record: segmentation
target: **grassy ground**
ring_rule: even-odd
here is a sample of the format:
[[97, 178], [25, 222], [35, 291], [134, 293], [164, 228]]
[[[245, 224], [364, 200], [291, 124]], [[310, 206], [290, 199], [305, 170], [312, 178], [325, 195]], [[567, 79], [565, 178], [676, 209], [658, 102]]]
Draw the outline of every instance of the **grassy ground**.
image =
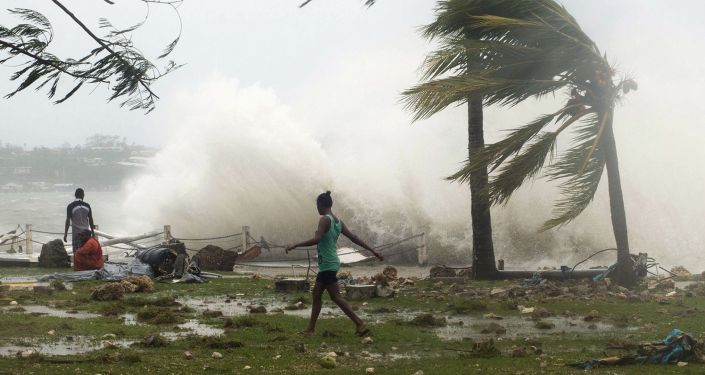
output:
[[[248, 314], [237, 317], [222, 317], [206, 314], [174, 303], [175, 298], [186, 297], [233, 296], [233, 304], [239, 299], [268, 299], [309, 300], [307, 295], [281, 296], [272, 291], [273, 280], [245, 278], [216, 279], [205, 285], [158, 283], [154, 293], [128, 294], [123, 301], [95, 301], [90, 299], [90, 290], [103, 282], [77, 282], [72, 290], [56, 291], [50, 295], [25, 291], [6, 291], [0, 300], [9, 309], [11, 301], [18, 301], [18, 306], [39, 304], [63, 309], [98, 313], [98, 317], [87, 319], [59, 318], [6, 310], [0, 313], [0, 346], [64, 340], [68, 337], [95, 337], [98, 343], [103, 335], [109, 334], [112, 341], [128, 340], [140, 342], [146, 337], [176, 330], [176, 323], [192, 319], [225, 330], [224, 336], [208, 338], [188, 336], [150, 346], [136, 345], [128, 348], [102, 349], [85, 354], [66, 356], [33, 355], [28, 358], [0, 357], [0, 374], [79, 374], [210, 373], [305, 374], [312, 373], [361, 374], [371, 367], [381, 374], [413, 374], [420, 370], [427, 374], [465, 374], [472, 373], [511, 374], [565, 374], [580, 372], [564, 365], [602, 356], [607, 343], [653, 341], [661, 339], [674, 327], [698, 335], [705, 330], [705, 297], [694, 295], [674, 298], [660, 303], [648, 298], [631, 302], [613, 293], [585, 298], [550, 296], [540, 293], [534, 296], [471, 296], [476, 291], [517, 285], [511, 282], [475, 283], [464, 285], [440, 285], [422, 281], [401, 291], [396, 297], [354, 303], [356, 308], [370, 316], [373, 342], [365, 344], [353, 334], [354, 326], [341, 313], [319, 321], [315, 337], [305, 337], [298, 334], [306, 325], [306, 318], [280, 314]], [[495, 351], [481, 351], [475, 344], [483, 340], [445, 341], [439, 338], [433, 328], [409, 324], [410, 318], [426, 313], [438, 317], [463, 318], [468, 319], [490, 313], [506, 317], [518, 317], [517, 304], [544, 308], [554, 315], [575, 317], [579, 320], [593, 310], [600, 312], [599, 321], [619, 327], [629, 326], [635, 328], [577, 333], [552, 332], [538, 337], [488, 334], [487, 338], [494, 337]], [[606, 368], [590, 371], [597, 374], [639, 374], [705, 373], [705, 365], [690, 363], [685, 367], [650, 365]], [[319, 362], [322, 355], [333, 351], [338, 353], [336, 369], [323, 369]], [[0, 269], [0, 275], [24, 275], [46, 271], [42, 270]], [[142, 324], [126, 325], [120, 315], [126, 313], [136, 314]], [[528, 354], [516, 357], [511, 354], [517, 348], [527, 348]], [[223, 359], [212, 359], [213, 352], [222, 353]], [[540, 348], [541, 354], [528, 349], [532, 345]], [[183, 355], [186, 351], [193, 353], [190, 360]]]

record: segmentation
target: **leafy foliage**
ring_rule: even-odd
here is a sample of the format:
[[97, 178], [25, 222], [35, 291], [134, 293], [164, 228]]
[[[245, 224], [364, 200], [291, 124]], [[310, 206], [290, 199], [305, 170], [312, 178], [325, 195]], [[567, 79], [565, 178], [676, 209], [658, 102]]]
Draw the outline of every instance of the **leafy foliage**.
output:
[[[403, 93], [403, 100], [407, 108], [413, 112], [415, 120], [425, 119], [452, 105], [462, 104], [473, 98], [481, 97], [486, 105], [498, 104], [512, 106], [530, 98], [538, 98], [558, 92], [569, 92], [569, 98], [561, 109], [513, 130], [502, 140], [473, 153], [460, 171], [448, 178], [467, 183], [473, 171], [489, 168], [493, 173], [485, 192], [493, 203], [506, 203], [510, 197], [526, 180], [537, 177], [543, 169], [550, 180], [559, 180], [563, 196], [556, 204], [555, 217], [545, 223], [544, 229], [563, 225], [578, 216], [592, 200], [604, 170], [605, 161], [601, 146], [603, 129], [608, 126], [613, 107], [622, 95], [637, 88], [636, 83], [629, 79], [614, 80], [615, 75], [606, 58], [564, 7], [552, 0], [441, 0], [436, 11], [436, 20], [422, 29], [424, 36], [439, 43], [439, 47], [427, 57], [422, 66], [422, 82]], [[572, 134], [569, 149], [555, 158], [559, 135]]]
[[[54, 36], [54, 31], [48, 19], [39, 12], [29, 9], [13, 9], [8, 11], [19, 18], [21, 23], [11, 27], [0, 26], [0, 64], [11, 62], [20, 67], [9, 79], [20, 82], [15, 90], [4, 96], [10, 98], [33, 85], [36, 90], [46, 89], [48, 98], [54, 98], [58, 91], [62, 91], [62, 96], [54, 101], [58, 104], [64, 102], [76, 93], [83, 85], [108, 85], [112, 92], [107, 101], [121, 100], [121, 106], [125, 106], [132, 110], [141, 109], [148, 113], [154, 109], [158, 97], [150, 87], [157, 79], [180, 67], [174, 61], [168, 61], [162, 69], [158, 68], [141, 53], [134, 45], [130, 34], [143, 25], [146, 20], [127, 28], [117, 29], [106, 18], [99, 21], [100, 28], [108, 30], [104, 37], [97, 36], [80, 20], [58, 0], [51, 1], [73, 20], [96, 43], [96, 47], [78, 57], [62, 59], [48, 51]], [[175, 11], [181, 1], [167, 1], [139, 0], [147, 4], [156, 3], [172, 7]], [[169, 44], [158, 59], [167, 58], [176, 46], [180, 37]], [[63, 90], [58, 90], [62, 79], [71, 88]]]

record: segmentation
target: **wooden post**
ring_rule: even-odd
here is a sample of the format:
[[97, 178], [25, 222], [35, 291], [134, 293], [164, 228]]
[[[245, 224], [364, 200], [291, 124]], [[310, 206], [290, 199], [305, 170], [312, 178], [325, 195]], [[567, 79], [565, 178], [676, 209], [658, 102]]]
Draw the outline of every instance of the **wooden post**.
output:
[[164, 240], [166, 244], [170, 243], [171, 239], [172, 241], [171, 226], [169, 225], [164, 225]]
[[26, 242], [25, 247], [25, 251], [30, 259], [33, 253], [32, 230], [32, 225], [30, 224], [26, 224], [25, 233], [25, 240]]
[[242, 240], [242, 252], [246, 251], [248, 248], [248, 244], [250, 227], [248, 226], [242, 226], [242, 236], [241, 234]]
[[427, 253], [426, 242], [425, 232], [422, 232], [420, 238], [421, 243], [418, 247], [417, 252], [417, 256], [419, 265], [424, 265], [427, 263], [428, 259]]

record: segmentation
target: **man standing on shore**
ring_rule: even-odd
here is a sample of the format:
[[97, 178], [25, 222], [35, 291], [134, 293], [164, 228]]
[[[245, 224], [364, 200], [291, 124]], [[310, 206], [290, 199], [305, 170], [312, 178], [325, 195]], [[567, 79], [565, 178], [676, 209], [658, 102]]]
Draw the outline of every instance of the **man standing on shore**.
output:
[[65, 223], [64, 242], [67, 242], [67, 235], [70, 224], [72, 228], [72, 247], [75, 252], [82, 244], [80, 235], [82, 231], [90, 231], [91, 236], [95, 236], [94, 230], [94, 226], [91, 208], [89, 204], [83, 201], [85, 194], [83, 188], [78, 188], [75, 192], [75, 200], [67, 206], [67, 215]]

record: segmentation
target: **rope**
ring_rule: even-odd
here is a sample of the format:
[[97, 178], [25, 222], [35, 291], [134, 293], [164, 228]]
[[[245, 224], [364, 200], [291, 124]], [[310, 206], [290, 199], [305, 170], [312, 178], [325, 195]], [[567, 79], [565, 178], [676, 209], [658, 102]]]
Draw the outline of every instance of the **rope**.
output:
[[49, 235], [62, 235], [65, 233], [61, 232], [54, 232], [44, 231], [33, 229], [32, 228], [32, 233], [37, 233]]
[[609, 249], [604, 249], [596, 252], [591, 255], [585, 259], [575, 264], [572, 268], [570, 272], [573, 272], [577, 266], [585, 262], [595, 256], [601, 253], [608, 251], [616, 251], [619, 249], [613, 248], [607, 248]]
[[223, 239], [240, 236], [244, 234], [241, 232], [242, 233], [237, 233], [223, 236], [206, 238], [187, 238], [173, 237], [181, 241], [203, 241], [218, 240]]

